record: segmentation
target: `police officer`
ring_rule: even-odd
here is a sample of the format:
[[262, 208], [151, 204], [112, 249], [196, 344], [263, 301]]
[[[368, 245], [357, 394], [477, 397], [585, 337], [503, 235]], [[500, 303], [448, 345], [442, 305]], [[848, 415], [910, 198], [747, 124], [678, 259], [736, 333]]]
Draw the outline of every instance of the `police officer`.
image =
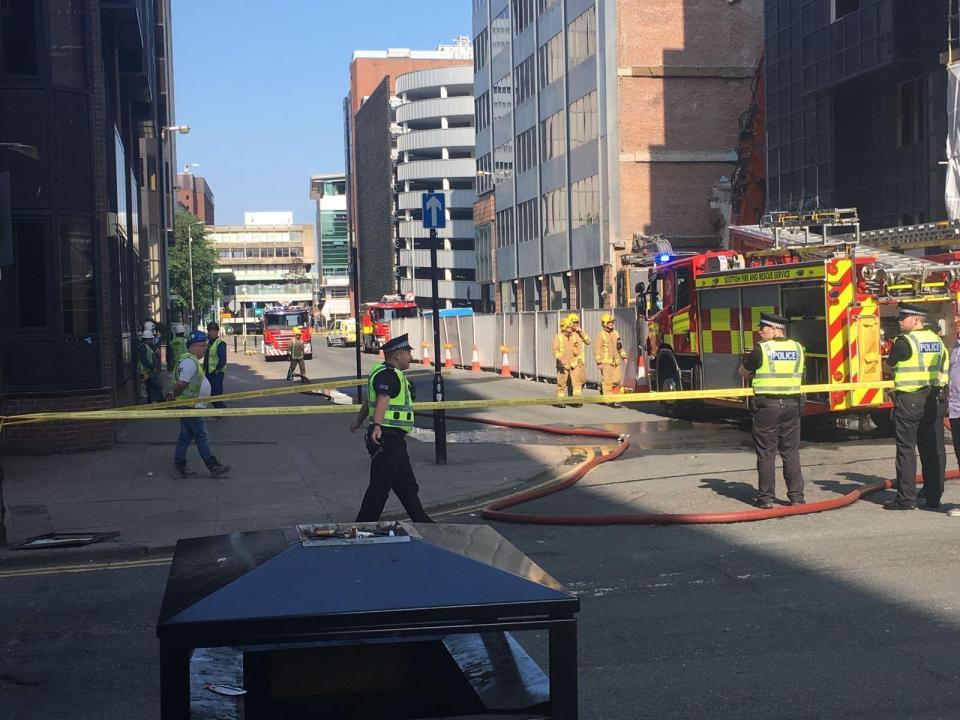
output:
[[[203, 366], [205, 374], [211, 386], [211, 397], [215, 397], [223, 394], [224, 390], [223, 386], [225, 369], [227, 365], [227, 345], [220, 336], [220, 328], [217, 322], [213, 321], [207, 324], [208, 347], [204, 359]], [[225, 402], [213, 401], [213, 408], [225, 408]]]
[[[596, 337], [596, 344], [595, 357], [601, 377], [601, 391], [603, 395], [609, 395], [614, 393], [614, 387], [620, 384], [622, 380], [622, 371], [619, 367], [627, 357], [622, 344], [618, 331], [614, 329], [614, 317], [609, 313], [604, 313], [601, 317], [601, 330]], [[622, 407], [621, 403], [611, 403], [610, 407]]]
[[351, 429], [356, 432], [365, 420], [369, 420], [366, 439], [367, 448], [372, 457], [369, 482], [356, 522], [371, 522], [379, 520], [390, 490], [394, 491], [413, 522], [433, 522], [424, 509], [418, 496], [419, 489], [410, 461], [406, 444], [406, 435], [414, 426], [413, 395], [410, 384], [403, 372], [411, 365], [412, 353], [407, 334], [388, 340], [383, 347], [384, 361], [374, 365], [368, 377], [367, 398]]
[[943, 491], [946, 459], [945, 455], [943, 425], [945, 392], [943, 388], [948, 384], [950, 366], [948, 353], [940, 337], [925, 326], [926, 314], [921, 308], [901, 304], [898, 319], [901, 333], [894, 342], [886, 362], [893, 368], [894, 390], [894, 410], [893, 414], [896, 449], [896, 498], [884, 504], [884, 508], [890, 510], [913, 510], [917, 506], [916, 449], [919, 449], [924, 485], [925, 508], [938, 509]]
[[758, 491], [756, 506], [762, 509], [773, 508], [776, 479], [775, 465], [778, 448], [783, 462], [783, 471], [789, 499], [792, 505], [804, 504], [804, 482], [799, 454], [801, 391], [804, 366], [804, 349], [800, 343], [786, 338], [787, 318], [761, 312], [759, 333], [762, 341], [744, 358], [740, 372], [743, 378], [751, 380], [755, 395], [751, 401], [753, 439], [757, 457]]

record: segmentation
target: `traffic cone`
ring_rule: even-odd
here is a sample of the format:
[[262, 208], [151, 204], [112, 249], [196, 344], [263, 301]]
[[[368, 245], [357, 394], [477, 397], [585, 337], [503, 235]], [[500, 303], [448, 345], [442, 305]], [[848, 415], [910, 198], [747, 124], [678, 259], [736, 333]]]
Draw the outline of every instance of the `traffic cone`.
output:
[[423, 350], [422, 359], [422, 363], [424, 367], [430, 367], [431, 363], [429, 353], [429, 344], [425, 342], [422, 345]]
[[476, 344], [474, 344], [473, 347], [471, 368], [471, 372], [480, 373], [481, 369], [478, 350]]
[[512, 377], [512, 373], [509, 366], [508, 347], [504, 345], [500, 348], [502, 355], [502, 359], [501, 366], [500, 375], [504, 377]]
[[454, 363], [452, 357], [451, 350], [453, 346], [449, 343], [445, 343], [444, 346], [445, 350], [445, 354], [444, 367], [447, 369], [454, 369]]
[[645, 353], [642, 348], [638, 354], [636, 377], [636, 383], [634, 392], [649, 392], [649, 378], [647, 372], [645, 357]]

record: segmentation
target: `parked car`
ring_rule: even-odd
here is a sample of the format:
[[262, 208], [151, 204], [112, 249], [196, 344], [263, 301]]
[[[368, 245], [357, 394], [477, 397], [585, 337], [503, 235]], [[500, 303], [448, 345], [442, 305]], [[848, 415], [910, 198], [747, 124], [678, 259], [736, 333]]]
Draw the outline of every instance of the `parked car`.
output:
[[327, 335], [327, 347], [335, 345], [340, 347], [353, 346], [357, 344], [357, 335], [355, 319], [351, 318], [335, 320], [330, 330]]

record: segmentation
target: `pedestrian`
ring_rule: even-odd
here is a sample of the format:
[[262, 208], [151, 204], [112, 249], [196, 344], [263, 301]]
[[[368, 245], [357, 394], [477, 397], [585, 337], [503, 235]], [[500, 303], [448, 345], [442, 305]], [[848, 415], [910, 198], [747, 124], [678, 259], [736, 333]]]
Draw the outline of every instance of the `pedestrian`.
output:
[[156, 345], [157, 339], [152, 330], [143, 330], [137, 351], [138, 372], [144, 383], [148, 403], [163, 402], [163, 390], [160, 372], [160, 360], [159, 351]]
[[[204, 372], [211, 386], [211, 397], [223, 395], [224, 391], [224, 375], [227, 364], [227, 346], [220, 336], [220, 328], [217, 322], [211, 321], [207, 326], [208, 347], [204, 357], [203, 366]], [[225, 402], [213, 401], [213, 408], [226, 408]]]
[[[581, 398], [583, 382], [580, 370], [584, 363], [584, 356], [582, 340], [579, 334], [575, 332], [573, 326], [568, 317], [560, 320], [560, 331], [555, 337], [553, 343], [553, 351], [556, 361], [556, 391], [558, 400], [568, 397], [568, 384], [570, 397]], [[565, 404], [559, 403], [554, 406], [564, 408]]]
[[[207, 406], [201, 399], [211, 396], [211, 386], [203, 372], [201, 361], [207, 349], [207, 335], [201, 331], [194, 331], [187, 340], [187, 351], [178, 362], [175, 372], [173, 393], [175, 397], [196, 398], [202, 401], [192, 406], [200, 410]], [[191, 441], [195, 441], [199, 453], [211, 476], [218, 477], [228, 472], [230, 467], [220, 463], [210, 450], [205, 417], [180, 417], [180, 431], [176, 446], [174, 462], [176, 471], [184, 478], [196, 476], [196, 472], [187, 468], [186, 453]]]
[[[622, 371], [620, 367], [627, 357], [622, 344], [618, 331], [614, 329], [614, 317], [609, 313], [604, 313], [601, 317], [601, 329], [596, 338], [596, 348], [595, 352], [596, 360], [601, 377], [601, 394], [610, 395], [614, 393], [614, 388], [622, 383]], [[611, 407], [623, 407], [620, 403], [615, 402], [610, 404]]]
[[949, 381], [949, 420], [955, 455], [960, 466], [960, 315], [954, 315], [954, 330], [957, 340], [950, 352]]
[[391, 488], [399, 499], [411, 520], [415, 522], [434, 522], [424, 510], [418, 495], [419, 488], [411, 465], [405, 438], [414, 425], [413, 393], [411, 384], [404, 374], [412, 360], [412, 353], [407, 334], [393, 338], [383, 345], [384, 361], [376, 363], [368, 376], [367, 397], [351, 429], [354, 433], [369, 419], [365, 443], [371, 456], [369, 484], [355, 522], [374, 522], [379, 520]]
[[740, 370], [741, 377], [750, 380], [755, 394], [751, 399], [752, 433], [757, 457], [758, 491], [756, 506], [762, 509], [772, 509], [776, 494], [776, 457], [778, 449], [783, 462], [783, 473], [791, 505], [805, 504], [804, 483], [799, 452], [801, 401], [801, 390], [804, 368], [804, 349], [800, 342], [786, 338], [787, 319], [773, 314], [761, 313], [759, 331], [761, 341], [743, 360]]
[[172, 327], [173, 333], [173, 337], [171, 341], [171, 348], [172, 362], [168, 361], [168, 369], [174, 369], [183, 355], [187, 352], [187, 347], [185, 335], [186, 331], [183, 323], [175, 323]]
[[884, 510], [911, 510], [917, 507], [916, 452], [919, 448], [924, 487], [925, 509], [939, 509], [943, 490], [946, 460], [943, 429], [945, 390], [951, 378], [950, 359], [941, 337], [925, 326], [926, 312], [918, 307], [902, 304], [899, 309], [898, 320], [901, 332], [894, 342], [886, 362], [893, 369], [894, 395], [893, 421], [896, 446], [896, 498], [884, 504]]
[[298, 326], [293, 328], [293, 337], [290, 342], [289, 347], [290, 362], [287, 375], [287, 380], [292, 381], [294, 374], [294, 369], [298, 368], [301, 382], [309, 382], [305, 369], [305, 346], [301, 339], [302, 329]]

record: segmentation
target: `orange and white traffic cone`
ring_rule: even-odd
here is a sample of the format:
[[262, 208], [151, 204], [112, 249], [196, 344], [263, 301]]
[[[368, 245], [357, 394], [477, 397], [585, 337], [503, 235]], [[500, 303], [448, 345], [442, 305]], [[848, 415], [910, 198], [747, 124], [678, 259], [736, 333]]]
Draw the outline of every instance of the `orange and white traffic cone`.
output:
[[504, 377], [512, 377], [512, 373], [509, 364], [508, 347], [504, 345], [500, 348], [502, 356], [500, 375]]
[[481, 370], [478, 349], [475, 343], [473, 347], [471, 368], [471, 372], [480, 374]]
[[636, 383], [634, 392], [649, 392], [650, 388], [649, 383], [649, 378], [646, 367], [645, 354], [641, 348], [641, 350], [638, 355], [636, 378]]
[[454, 363], [452, 357], [451, 350], [453, 346], [449, 343], [445, 343], [444, 346], [445, 350], [445, 354], [444, 367], [447, 369], [454, 369]]
[[429, 344], [425, 342], [422, 345], [423, 350], [422, 359], [422, 363], [424, 367], [431, 367], [431, 362], [429, 352]]

